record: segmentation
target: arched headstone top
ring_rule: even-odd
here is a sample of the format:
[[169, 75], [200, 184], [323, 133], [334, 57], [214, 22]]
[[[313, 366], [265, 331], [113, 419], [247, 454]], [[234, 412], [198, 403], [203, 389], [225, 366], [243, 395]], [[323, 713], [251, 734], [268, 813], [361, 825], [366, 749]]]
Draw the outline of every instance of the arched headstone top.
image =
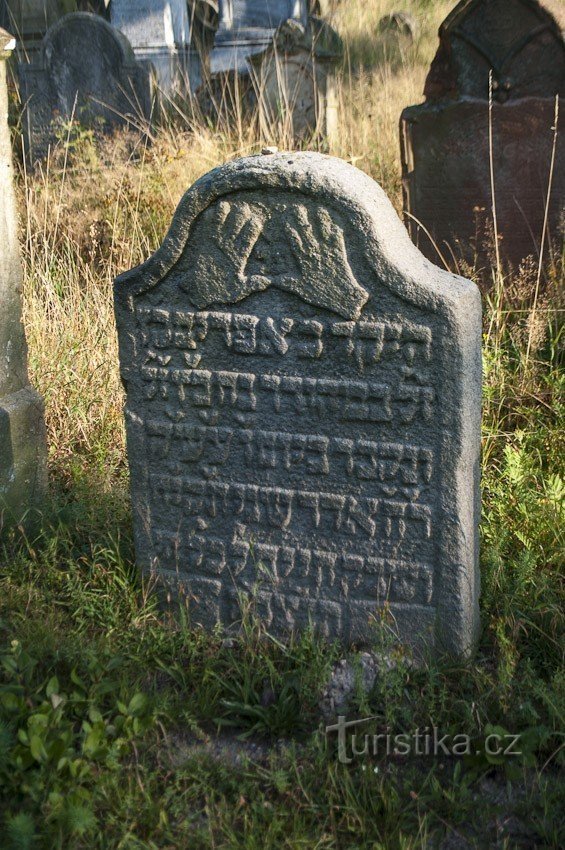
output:
[[[105, 57], [106, 62], [117, 67], [136, 63], [134, 53], [126, 37], [118, 30], [100, 16], [89, 12], [74, 12], [64, 16], [50, 27], [43, 40], [41, 50], [41, 61], [46, 69], [62, 55], [75, 57], [77, 66], [82, 68], [83, 72], [87, 72], [89, 61], [87, 57], [93, 50]], [[84, 49], [88, 49], [88, 54], [83, 53]]]
[[[273, 155], [242, 158], [216, 168], [197, 181], [183, 196], [161, 247], [145, 264], [120, 276], [117, 297], [126, 298], [139, 294], [179, 275], [179, 271], [199, 262], [206, 282], [198, 280], [193, 291], [186, 287], [187, 295], [199, 309], [214, 302], [237, 303], [254, 292], [273, 287], [292, 286], [300, 240], [305, 230], [311, 237], [312, 250], [323, 244], [325, 235], [336, 245], [334, 272], [341, 272], [342, 290], [336, 291], [332, 311], [346, 318], [358, 319], [371, 296], [371, 286], [383, 284], [403, 300], [432, 309], [441, 309], [467, 295], [476, 293], [476, 287], [463, 278], [442, 271], [427, 261], [413, 244], [385, 193], [370, 177], [342, 160], [315, 153], [278, 153]], [[248, 233], [246, 264], [234, 272], [214, 297], [214, 273], [206, 270], [206, 263], [202, 257], [202, 243], [215, 228], [218, 238], [230, 238], [230, 231], [242, 233], [237, 245], [243, 246]], [[305, 301], [322, 306], [314, 291], [295, 286], [295, 293]], [[319, 285], [322, 290], [326, 282], [320, 278]], [[237, 276], [250, 278], [246, 283]]]
[[126, 37], [101, 17], [90, 13], [79, 12], [68, 14], [55, 23], [45, 35], [37, 63], [19, 63], [20, 91], [24, 107], [25, 140], [27, 157], [32, 161], [45, 155], [49, 145], [56, 137], [56, 127], [71, 119], [101, 131], [108, 131], [117, 126], [129, 126], [142, 133], [152, 114], [153, 95], [152, 72], [148, 63], [138, 62]]
[[565, 94], [565, 44], [563, 38], [563, 13], [558, 22], [545, 5], [534, 0], [462, 0], [444, 21], [439, 30], [440, 45], [427, 78], [424, 92], [427, 100], [438, 100], [444, 98], [471, 97], [487, 99], [489, 94], [489, 75], [492, 71], [494, 97], [501, 102], [530, 96], [543, 97]]

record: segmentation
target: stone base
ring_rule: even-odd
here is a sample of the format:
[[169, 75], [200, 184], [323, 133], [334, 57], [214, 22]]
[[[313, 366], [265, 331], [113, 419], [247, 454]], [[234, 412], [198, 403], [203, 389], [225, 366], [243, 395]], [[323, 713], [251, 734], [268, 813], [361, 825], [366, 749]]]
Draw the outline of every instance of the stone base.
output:
[[47, 457], [43, 399], [32, 387], [25, 388], [0, 399], [0, 531], [12, 525], [23, 523], [28, 526], [33, 518], [33, 509], [41, 508], [43, 499], [47, 490]]

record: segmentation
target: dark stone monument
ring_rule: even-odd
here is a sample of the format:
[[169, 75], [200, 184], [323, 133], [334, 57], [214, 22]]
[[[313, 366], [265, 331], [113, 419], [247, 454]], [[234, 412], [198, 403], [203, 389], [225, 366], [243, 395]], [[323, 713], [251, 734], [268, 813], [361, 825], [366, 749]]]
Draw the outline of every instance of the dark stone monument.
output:
[[412, 244], [386, 196], [372, 179], [343, 161], [311, 153], [286, 153], [236, 160], [205, 175], [184, 195], [162, 247], [144, 264], [115, 280], [115, 303], [122, 377], [126, 391], [126, 420], [137, 559], [142, 569], [186, 590], [195, 624], [231, 626], [240, 619], [240, 597], [254, 597], [259, 614], [271, 632], [283, 637], [312, 623], [322, 634], [348, 642], [371, 641], [373, 620], [387, 603], [400, 641], [464, 656], [471, 651], [478, 631], [478, 543], [481, 377], [481, 307], [477, 286], [431, 265]]
[[20, 93], [24, 108], [24, 139], [28, 156], [32, 160], [44, 156], [63, 125], [72, 119], [83, 125], [106, 131], [118, 126], [129, 126], [143, 133], [151, 116], [153, 98], [150, 66], [137, 62], [125, 37], [99, 16], [86, 13], [72, 13], [59, 20], [47, 33], [43, 41], [39, 64], [19, 64]]
[[[496, 212], [500, 252], [503, 261], [516, 267], [527, 255], [539, 256], [550, 174], [554, 136], [556, 97], [560, 99], [562, 117], [565, 91], [565, 48], [561, 25], [537, 0], [462, 0], [440, 27], [440, 46], [427, 76], [424, 104], [404, 109], [401, 119], [401, 140], [404, 198], [408, 226], [413, 240], [433, 262], [441, 261], [431, 239], [447, 260], [462, 258], [489, 267], [493, 256], [493, 200], [491, 188], [491, 157], [494, 176]], [[557, 239], [565, 197], [565, 132], [557, 134], [557, 149], [548, 210], [548, 239]], [[492, 75], [492, 110], [489, 117], [489, 75]]]
[[15, 47], [15, 40], [0, 28], [0, 196], [2, 200], [0, 207], [0, 533], [11, 525], [32, 522], [34, 508], [40, 508], [47, 489], [46, 444], [42, 399], [29, 382], [27, 367], [27, 346], [21, 318], [21, 266], [17, 232], [10, 134], [7, 119], [8, 106], [6, 80], [6, 61]]

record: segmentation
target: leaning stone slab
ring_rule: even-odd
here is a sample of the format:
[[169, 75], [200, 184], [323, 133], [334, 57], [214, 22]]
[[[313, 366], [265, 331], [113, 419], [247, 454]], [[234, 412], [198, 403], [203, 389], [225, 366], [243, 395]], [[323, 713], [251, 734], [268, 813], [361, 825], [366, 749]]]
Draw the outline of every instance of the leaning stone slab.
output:
[[46, 155], [49, 145], [60, 135], [64, 135], [64, 124], [73, 119], [85, 126], [105, 131], [125, 125], [143, 133], [152, 114], [153, 96], [150, 65], [137, 62], [126, 38], [101, 17], [88, 13], [73, 13], [63, 17], [49, 29], [43, 41], [39, 64], [22, 64], [18, 66], [21, 99], [24, 106], [24, 140], [28, 157], [32, 161]]
[[350, 643], [371, 643], [374, 624], [386, 605], [401, 641], [462, 657], [472, 650], [478, 627], [478, 548], [481, 375], [481, 306], [477, 286], [432, 266], [411, 243], [391, 204], [374, 180], [340, 160], [312, 153], [284, 153], [238, 160], [208, 173], [184, 195], [162, 247], [146, 263], [115, 280], [115, 302], [122, 376], [127, 395], [125, 410], [137, 557], [140, 568], [184, 589], [189, 598], [194, 621], [208, 627], [238, 623], [241, 599], [252, 597], [269, 631], [282, 637], [311, 623], [321, 634]]
[[267, 6], [257, 0], [243, 0], [234, 4], [219, 2], [219, 24], [210, 58], [212, 90], [211, 103], [205, 102], [205, 112], [231, 112], [230, 106], [226, 109], [226, 89], [232, 90], [227, 103], [242, 103], [246, 111], [258, 114], [262, 138], [268, 139], [285, 138], [303, 142], [313, 137], [335, 139], [338, 128], [338, 103], [335, 80], [337, 63], [343, 54], [343, 44], [337, 32], [322, 18], [308, 16], [309, 4], [303, 0], [295, 3], [282, 0]]
[[46, 449], [42, 399], [29, 383], [27, 368], [27, 347], [21, 319], [21, 268], [18, 242], [12, 167], [10, 136], [7, 120], [6, 60], [15, 46], [15, 40], [4, 31], [0, 29], [0, 196], [2, 200], [0, 212], [0, 532], [10, 525], [31, 519], [32, 508], [40, 506], [46, 490]]
[[311, 18], [306, 28], [296, 21], [289, 19], [279, 26], [267, 48], [248, 57], [249, 65], [252, 69], [253, 83], [258, 104], [262, 135], [265, 139], [284, 137], [303, 141], [314, 136], [335, 139], [338, 132], [338, 100], [335, 81], [336, 64], [343, 53], [343, 44], [336, 31], [320, 18]]

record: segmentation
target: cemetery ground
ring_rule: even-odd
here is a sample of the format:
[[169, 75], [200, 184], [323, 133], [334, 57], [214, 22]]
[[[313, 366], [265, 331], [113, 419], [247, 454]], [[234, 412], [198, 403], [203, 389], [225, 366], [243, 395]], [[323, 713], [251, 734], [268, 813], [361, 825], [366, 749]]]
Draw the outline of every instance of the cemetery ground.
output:
[[[385, 611], [374, 629], [374, 652], [387, 661], [368, 694], [362, 688], [359, 668], [346, 719], [371, 717], [362, 732], [394, 735], [436, 728], [441, 736], [468, 735], [471, 754], [403, 755], [370, 750], [340, 762], [335, 732], [327, 735], [319, 701], [333, 667], [347, 652], [308, 633], [286, 646], [268, 636], [254, 615], [253, 598], [242, 603], [242, 629], [230, 641], [192, 629], [183, 601], [160, 609], [152, 582], [139, 578], [134, 563], [112, 289], [115, 275], [147, 257], [160, 244], [180, 196], [199, 175], [221, 162], [285, 139], [259, 139], [243, 120], [233, 128], [191, 126], [189, 111], [180, 104], [147, 145], [124, 135], [102, 142], [76, 124], [47, 163], [33, 174], [20, 167], [19, 190], [25, 270], [25, 319], [33, 383], [45, 397], [53, 497], [34, 533], [14, 533], [3, 548], [0, 611], [0, 842], [2, 848], [276, 848], [563, 847], [563, 715], [564, 711], [562, 572], [565, 548], [564, 495], [563, 255], [552, 254], [541, 277], [536, 261], [510, 274], [495, 269], [484, 283], [484, 381], [481, 555], [481, 639], [476, 658], [467, 663], [428, 660], [419, 665], [391, 646], [392, 625]], [[408, 1], [403, 5], [419, 16], [422, 31], [414, 46], [374, 45], [378, 18], [395, 7], [387, 0], [338, 5], [336, 23], [348, 47], [341, 78], [342, 132], [332, 151], [374, 176], [400, 210], [398, 119], [402, 106], [417, 102], [436, 43], [437, 27], [452, 3]], [[487, 741], [492, 734], [517, 736], [517, 755], [489, 753]]]

